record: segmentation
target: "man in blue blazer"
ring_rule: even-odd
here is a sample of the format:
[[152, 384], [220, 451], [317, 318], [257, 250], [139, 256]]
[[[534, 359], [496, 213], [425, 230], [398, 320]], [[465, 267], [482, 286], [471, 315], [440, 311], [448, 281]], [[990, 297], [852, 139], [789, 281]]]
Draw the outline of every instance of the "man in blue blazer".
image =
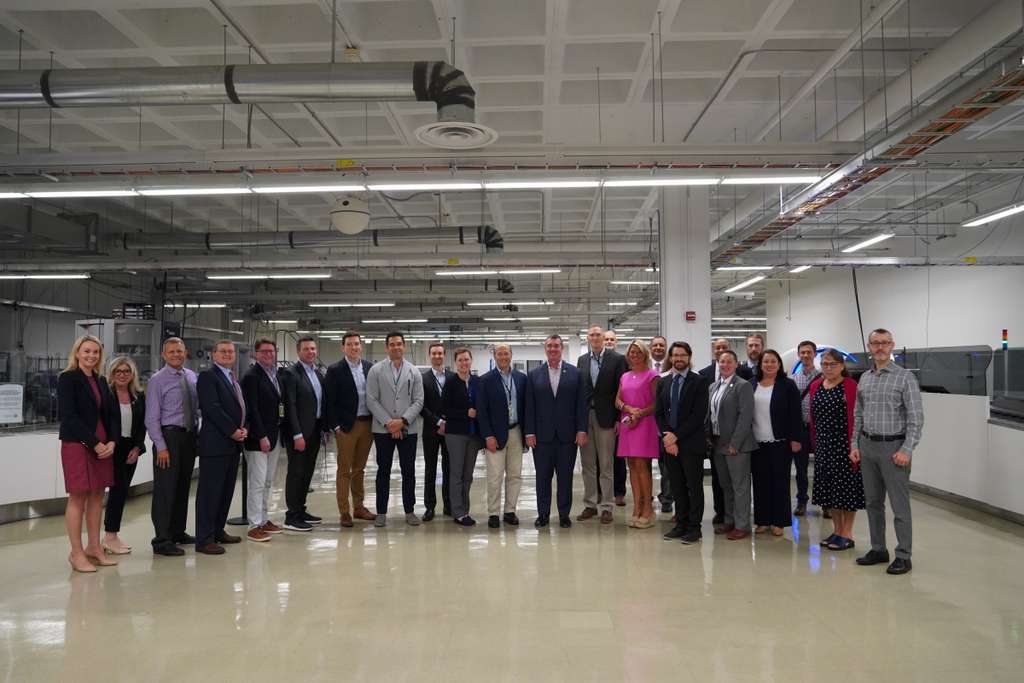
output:
[[503, 520], [506, 524], [517, 526], [519, 522], [516, 512], [522, 477], [523, 439], [520, 424], [525, 418], [525, 409], [527, 374], [512, 367], [512, 352], [510, 344], [501, 343], [494, 345], [493, 354], [496, 367], [481, 377], [481, 388], [476, 397], [477, 421], [485, 442], [487, 476], [488, 528], [500, 527], [499, 515], [502, 483], [504, 478], [505, 495]]
[[223, 543], [239, 543], [241, 538], [225, 533], [225, 526], [234, 491], [241, 449], [247, 436], [245, 407], [243, 394], [234, 372], [236, 353], [233, 341], [217, 341], [212, 356], [215, 364], [199, 374], [197, 382], [198, 401], [202, 417], [199, 439], [200, 472], [196, 500], [196, 550], [201, 553], [215, 555], [224, 554]]
[[579, 370], [562, 360], [563, 342], [559, 335], [555, 334], [547, 338], [544, 344], [547, 363], [530, 371], [526, 385], [525, 424], [527, 446], [532, 449], [535, 464], [538, 517], [535, 523], [536, 528], [546, 527], [549, 522], [551, 502], [552, 475], [557, 474], [557, 505], [562, 529], [571, 527], [572, 478], [577, 448], [587, 443], [587, 415], [586, 388]]

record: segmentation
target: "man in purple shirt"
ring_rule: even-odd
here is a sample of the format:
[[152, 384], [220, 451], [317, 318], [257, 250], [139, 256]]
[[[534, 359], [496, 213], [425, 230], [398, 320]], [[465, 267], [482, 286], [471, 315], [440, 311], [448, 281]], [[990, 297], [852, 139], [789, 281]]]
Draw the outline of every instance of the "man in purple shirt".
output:
[[154, 445], [153, 493], [151, 514], [154, 527], [153, 550], [157, 555], [179, 556], [185, 553], [178, 545], [193, 545], [196, 539], [185, 532], [190, 487], [197, 451], [198, 400], [196, 390], [197, 375], [183, 366], [187, 353], [183, 340], [171, 336], [163, 342], [162, 353], [165, 366], [152, 376], [147, 386], [145, 425]]

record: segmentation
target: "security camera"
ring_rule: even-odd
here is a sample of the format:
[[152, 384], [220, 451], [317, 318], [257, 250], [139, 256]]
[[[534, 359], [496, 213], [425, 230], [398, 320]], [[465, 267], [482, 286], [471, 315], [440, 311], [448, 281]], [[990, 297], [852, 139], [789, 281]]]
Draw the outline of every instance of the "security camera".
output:
[[368, 202], [362, 197], [355, 195], [345, 195], [338, 200], [332, 208], [329, 215], [334, 228], [343, 234], [354, 235], [364, 231], [368, 225], [370, 217]]

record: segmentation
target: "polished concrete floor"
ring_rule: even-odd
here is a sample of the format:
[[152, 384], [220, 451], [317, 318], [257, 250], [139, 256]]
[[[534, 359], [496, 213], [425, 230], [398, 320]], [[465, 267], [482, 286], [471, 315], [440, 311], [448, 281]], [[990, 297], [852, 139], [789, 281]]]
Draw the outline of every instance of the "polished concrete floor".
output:
[[[154, 557], [149, 551], [149, 496], [130, 500], [122, 536], [137, 549], [117, 566], [92, 575], [72, 574], [66, 562], [67, 545], [60, 516], [0, 526], [0, 678], [9, 681], [358, 681], [913, 681], [1024, 681], [1024, 534], [1020, 527], [925, 497], [915, 497], [915, 569], [909, 576], [887, 577], [883, 567], [855, 567], [853, 556], [868, 545], [863, 514], [856, 525], [857, 550], [838, 553], [818, 549], [824, 522], [815, 511], [782, 537], [733, 542], [712, 536], [708, 515], [703, 544], [689, 547], [662, 540], [659, 529], [633, 530], [623, 524], [627, 508], [617, 508], [615, 525], [577, 524], [571, 529], [534, 530], [532, 466], [521, 499], [524, 524], [518, 529], [459, 528], [444, 517], [413, 529], [402, 522], [396, 465], [390, 525], [383, 531], [361, 522], [353, 529], [339, 529], [335, 514], [333, 476], [318, 477], [310, 509], [331, 521], [310, 534], [282, 534], [269, 543], [229, 546], [225, 556]], [[482, 460], [471, 496], [478, 521], [485, 521]], [[278, 512], [283, 503], [279, 489], [273, 499]], [[577, 472], [577, 505], [583, 494]]]

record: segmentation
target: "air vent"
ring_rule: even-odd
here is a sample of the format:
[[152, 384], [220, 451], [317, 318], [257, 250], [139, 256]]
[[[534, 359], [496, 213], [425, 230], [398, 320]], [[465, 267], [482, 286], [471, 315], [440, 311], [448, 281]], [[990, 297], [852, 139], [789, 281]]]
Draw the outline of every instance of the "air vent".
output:
[[480, 124], [454, 121], [439, 121], [422, 126], [415, 131], [416, 139], [426, 145], [437, 148], [448, 149], [470, 149], [483, 147], [494, 143], [498, 138], [498, 133], [489, 127]]

